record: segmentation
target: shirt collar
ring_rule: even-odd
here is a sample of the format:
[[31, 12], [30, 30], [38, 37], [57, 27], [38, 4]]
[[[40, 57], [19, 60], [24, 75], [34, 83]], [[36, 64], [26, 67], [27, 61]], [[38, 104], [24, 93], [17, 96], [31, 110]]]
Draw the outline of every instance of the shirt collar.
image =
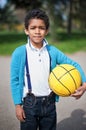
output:
[[31, 43], [29, 37], [28, 39], [28, 43], [27, 43], [32, 50], [39, 51], [40, 49], [40, 51], [44, 49], [48, 43], [46, 39], [43, 39], [43, 46], [39, 49], [34, 47]]

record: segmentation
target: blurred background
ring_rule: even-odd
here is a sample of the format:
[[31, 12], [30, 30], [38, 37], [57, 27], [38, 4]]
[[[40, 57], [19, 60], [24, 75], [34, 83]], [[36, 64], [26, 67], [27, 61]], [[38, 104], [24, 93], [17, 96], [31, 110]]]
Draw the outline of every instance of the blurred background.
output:
[[[10, 69], [11, 55], [15, 48], [23, 44], [27, 44], [27, 37], [24, 32], [24, 19], [27, 11], [34, 8], [39, 8], [45, 10], [48, 15], [50, 19], [50, 28], [49, 33], [46, 37], [49, 43], [54, 45], [65, 53], [71, 58], [79, 63], [82, 67], [86, 75], [86, 59], [85, 61], [86, 53], [86, 0], [0, 0], [0, 130], [18, 130], [20, 129], [19, 122], [16, 118], [15, 111], [15, 107], [12, 100], [10, 86]], [[58, 130], [68, 130], [69, 127], [70, 129], [71, 130], [86, 130], [86, 102], [85, 104], [86, 98], [86, 94], [84, 94], [84, 96], [78, 100], [77, 101], [71, 97], [67, 98], [61, 98], [57, 108], [58, 116]]]
[[27, 42], [27, 38], [24, 33], [24, 18], [27, 11], [34, 8], [39, 8], [45, 10], [48, 15], [50, 19], [50, 30], [48, 36], [46, 37], [51, 45], [52, 44], [53, 44], [64, 52], [67, 53], [72, 53], [81, 50], [86, 51], [86, 0], [42, 0], [0, 0], [0, 55], [11, 55], [14, 49], [18, 46], [26, 43]]

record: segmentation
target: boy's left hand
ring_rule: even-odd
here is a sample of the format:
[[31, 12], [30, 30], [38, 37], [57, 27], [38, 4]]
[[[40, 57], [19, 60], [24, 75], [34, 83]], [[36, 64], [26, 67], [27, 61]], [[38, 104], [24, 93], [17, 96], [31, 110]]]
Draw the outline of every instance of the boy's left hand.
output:
[[81, 86], [76, 90], [74, 94], [71, 94], [71, 96], [76, 98], [77, 99], [78, 99], [83, 95], [86, 90], [86, 83], [83, 83], [82, 86]]

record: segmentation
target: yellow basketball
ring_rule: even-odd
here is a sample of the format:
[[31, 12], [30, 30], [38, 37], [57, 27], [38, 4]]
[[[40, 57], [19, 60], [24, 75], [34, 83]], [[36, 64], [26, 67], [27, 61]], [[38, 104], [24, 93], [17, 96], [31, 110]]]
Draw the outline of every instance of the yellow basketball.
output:
[[81, 77], [79, 72], [74, 66], [67, 64], [60, 64], [62, 65], [57, 65], [52, 71], [49, 76], [49, 83], [50, 87], [54, 93], [60, 96], [68, 96], [74, 93], [75, 90], [79, 87], [80, 87], [81, 83]]

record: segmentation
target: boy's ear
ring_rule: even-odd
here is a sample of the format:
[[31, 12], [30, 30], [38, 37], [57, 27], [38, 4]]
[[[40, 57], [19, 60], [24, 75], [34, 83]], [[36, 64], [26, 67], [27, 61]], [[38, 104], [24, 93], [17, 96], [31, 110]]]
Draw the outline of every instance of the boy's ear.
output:
[[29, 35], [29, 33], [27, 29], [24, 29], [26, 35]]

